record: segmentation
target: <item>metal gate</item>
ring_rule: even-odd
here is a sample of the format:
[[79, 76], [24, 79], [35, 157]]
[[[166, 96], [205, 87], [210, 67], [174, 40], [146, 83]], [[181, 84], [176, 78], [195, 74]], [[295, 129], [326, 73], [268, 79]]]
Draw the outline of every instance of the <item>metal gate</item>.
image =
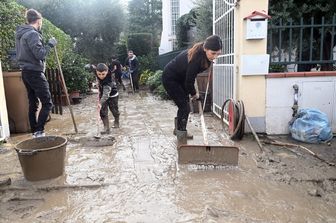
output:
[[[235, 8], [237, 0], [213, 0], [213, 33], [221, 37], [223, 43], [222, 54], [217, 58], [213, 67], [213, 111], [217, 116], [221, 117], [221, 109], [223, 104], [226, 99], [231, 98], [236, 99], [235, 90], [236, 82], [235, 78], [234, 53], [234, 16]], [[227, 112], [225, 112], [224, 121], [228, 120], [227, 116]]]

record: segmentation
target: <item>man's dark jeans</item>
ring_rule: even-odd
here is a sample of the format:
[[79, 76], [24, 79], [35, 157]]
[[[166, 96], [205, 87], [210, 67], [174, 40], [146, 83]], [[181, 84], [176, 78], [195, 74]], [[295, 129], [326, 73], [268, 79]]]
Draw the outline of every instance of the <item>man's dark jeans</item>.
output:
[[140, 76], [138, 72], [134, 73], [131, 73], [131, 75], [133, 86], [133, 90], [139, 90], [139, 82]]
[[[50, 91], [48, 82], [43, 72], [36, 71], [22, 70], [22, 78], [27, 90], [28, 97], [29, 101], [29, 120], [32, 133], [39, 131], [44, 131], [45, 124], [53, 105], [52, 103]], [[37, 119], [36, 118], [36, 114], [39, 103], [39, 99], [42, 105], [42, 106]]]

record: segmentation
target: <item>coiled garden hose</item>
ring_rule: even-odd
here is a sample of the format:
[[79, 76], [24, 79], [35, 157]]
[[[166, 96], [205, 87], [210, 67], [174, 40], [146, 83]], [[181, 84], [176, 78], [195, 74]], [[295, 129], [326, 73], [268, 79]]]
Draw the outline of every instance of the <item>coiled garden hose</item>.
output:
[[[243, 138], [245, 129], [245, 113], [244, 104], [241, 100], [235, 101], [236, 100], [230, 98], [226, 100], [223, 104], [221, 111], [221, 121], [223, 129], [224, 130], [229, 127], [229, 130], [230, 139], [235, 140], [240, 140]], [[227, 126], [227, 125], [224, 121], [224, 117], [225, 111], [228, 111], [229, 125], [229, 126]]]

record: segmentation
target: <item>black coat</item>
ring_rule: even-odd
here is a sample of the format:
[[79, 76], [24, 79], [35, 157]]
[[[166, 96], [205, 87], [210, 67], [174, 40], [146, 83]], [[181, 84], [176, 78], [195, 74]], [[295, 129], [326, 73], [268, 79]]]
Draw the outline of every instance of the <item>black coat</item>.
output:
[[[179, 54], [165, 66], [163, 73], [162, 79], [168, 81], [174, 81], [182, 85], [185, 90], [187, 94], [194, 95], [196, 94], [196, 91], [194, 85], [195, 80], [198, 74], [204, 71], [210, 66], [211, 62], [207, 58], [205, 53], [203, 49], [198, 51], [192, 60], [188, 63], [188, 50], [183, 51]], [[205, 58], [209, 66], [205, 68], [201, 65]]]

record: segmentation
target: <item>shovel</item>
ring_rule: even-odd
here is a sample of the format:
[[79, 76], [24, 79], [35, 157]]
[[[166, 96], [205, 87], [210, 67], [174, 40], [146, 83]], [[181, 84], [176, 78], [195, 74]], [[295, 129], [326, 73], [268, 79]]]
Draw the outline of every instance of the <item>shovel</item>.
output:
[[72, 108], [69, 97], [66, 85], [64, 78], [60, 61], [58, 55], [57, 50], [55, 45], [54, 47], [54, 51], [58, 67], [60, 73], [60, 77], [63, 89], [66, 96], [67, 104], [69, 108], [70, 112], [74, 127], [76, 135], [78, 132], [78, 131], [74, 116]]
[[[177, 149], [178, 151], [178, 164], [188, 164], [211, 165], [234, 165], [234, 166], [238, 165], [238, 158], [239, 150], [236, 146], [213, 145], [209, 145], [203, 112], [202, 104], [200, 100], [196, 100], [198, 101], [198, 105], [201, 122], [202, 131], [203, 137], [203, 145], [189, 145], [185, 144], [179, 145]], [[198, 88], [197, 81], [195, 81], [195, 88], [198, 95], [199, 93]]]
[[131, 86], [133, 95], [134, 93], [134, 89], [132, 77], [132, 73], [130, 71], [129, 74], [130, 82]]

